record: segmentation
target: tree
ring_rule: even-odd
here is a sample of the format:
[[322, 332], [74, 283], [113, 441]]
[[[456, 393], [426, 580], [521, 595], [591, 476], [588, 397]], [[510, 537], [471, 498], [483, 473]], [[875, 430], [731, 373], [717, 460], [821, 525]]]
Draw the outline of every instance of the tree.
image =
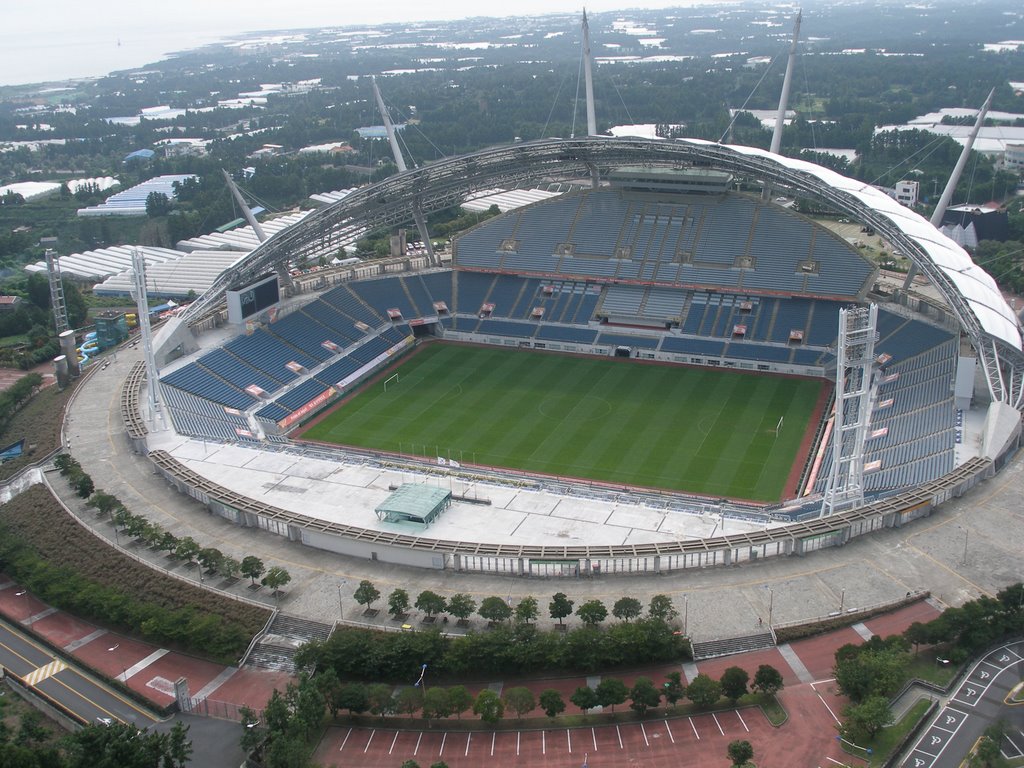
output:
[[473, 712], [479, 716], [483, 722], [493, 725], [497, 723], [503, 716], [504, 712], [504, 704], [498, 694], [489, 689], [483, 689], [478, 695], [473, 706]]
[[485, 619], [491, 622], [498, 623], [506, 621], [512, 616], [513, 610], [504, 599], [494, 596], [490, 596], [483, 599], [477, 613]]
[[255, 711], [246, 706], [242, 706], [239, 710], [241, 718], [242, 733], [240, 739], [240, 745], [243, 751], [248, 754], [254, 751], [264, 739], [266, 734], [266, 730], [259, 727], [260, 722]]
[[405, 687], [400, 690], [395, 700], [395, 711], [401, 714], [412, 716], [411, 715], [421, 709], [423, 700], [423, 689], [420, 687]]
[[576, 611], [576, 615], [588, 626], [595, 626], [605, 620], [608, 614], [608, 610], [600, 600], [592, 599], [582, 604]]
[[236, 579], [240, 569], [240, 564], [238, 560], [229, 556], [224, 556], [221, 560], [217, 568], [217, 569], [225, 578], [232, 579]]
[[637, 712], [642, 718], [645, 715], [647, 710], [658, 706], [661, 699], [661, 692], [654, 686], [653, 681], [646, 677], [641, 676], [636, 679], [633, 686], [630, 691], [630, 697], [631, 701], [630, 708]]
[[880, 730], [893, 723], [894, 717], [888, 699], [883, 696], [873, 695], [865, 699], [862, 703], [849, 705], [844, 712], [845, 720], [842, 727], [842, 731], [845, 737], [853, 741], [864, 740], [871, 740]]
[[554, 594], [549, 606], [549, 614], [551, 618], [558, 620], [560, 626], [562, 626], [564, 618], [572, 614], [574, 602], [568, 599], [565, 593], [559, 592]]
[[678, 616], [678, 612], [674, 608], [672, 600], [669, 596], [662, 594], [652, 595], [648, 609], [648, 615], [650, 618], [659, 619], [663, 621], [669, 621]]
[[203, 548], [196, 554], [196, 558], [202, 567], [209, 573], [215, 572], [219, 567], [224, 558], [223, 554], [219, 549], [213, 548]]
[[291, 577], [288, 571], [278, 566], [272, 566], [261, 580], [261, 584], [271, 589], [273, 594], [277, 594], [281, 587], [282, 587], [291, 581]]
[[172, 206], [171, 201], [167, 194], [161, 192], [153, 191], [147, 196], [145, 206], [147, 216], [152, 218], [166, 216], [170, 211]]
[[631, 597], [622, 597], [614, 603], [612, 610], [612, 614], [617, 618], [624, 621], [629, 621], [640, 616], [642, 611], [642, 604], [638, 599]]
[[421, 768], [418, 762], [411, 759], [407, 759], [401, 764], [400, 768]]
[[448, 689], [449, 704], [451, 709], [451, 713], [456, 715], [460, 720], [462, 713], [470, 709], [474, 702], [473, 698], [464, 685], [457, 685]]
[[599, 705], [598, 697], [595, 691], [588, 686], [582, 686], [577, 688], [570, 697], [570, 701], [576, 706], [581, 709], [585, 717], [589, 710]]
[[685, 696], [686, 687], [682, 682], [680, 672], [672, 672], [666, 675], [667, 680], [663, 685], [663, 694], [668, 704], [675, 710], [677, 702]]
[[690, 683], [687, 688], [686, 695], [698, 708], [709, 708], [715, 705], [721, 696], [721, 688], [720, 683], [703, 673], [699, 673]]
[[536, 706], [536, 701], [534, 696], [528, 687], [518, 686], [510, 688], [505, 691], [503, 696], [506, 707], [516, 714], [517, 719], [521, 719], [523, 715], [532, 711]]
[[408, 593], [405, 589], [397, 588], [388, 595], [388, 613], [396, 620], [402, 618], [407, 614], [410, 607], [410, 601]]
[[422, 715], [424, 719], [438, 719], [447, 717], [452, 714], [450, 699], [447, 689], [435, 686], [430, 688], [423, 693], [422, 710]]
[[777, 669], [770, 665], [766, 664], [762, 664], [758, 668], [755, 674], [752, 686], [754, 690], [767, 695], [774, 695], [783, 688], [783, 679], [781, 674]]
[[365, 610], [369, 611], [373, 602], [380, 598], [380, 591], [368, 580], [361, 580], [353, 595], [359, 605], [365, 605]]
[[157, 546], [159, 550], [171, 553], [175, 552], [179, 542], [178, 538], [168, 531], [164, 531]]
[[191, 537], [187, 536], [180, 539], [176, 548], [175, 553], [177, 557], [185, 559], [190, 565], [200, 550], [200, 545]]
[[444, 597], [429, 590], [423, 590], [417, 597], [415, 603], [415, 607], [425, 613], [427, 617], [432, 619], [436, 614], [443, 613], [447, 607], [447, 603]]
[[541, 708], [548, 717], [553, 719], [559, 714], [565, 710], [566, 706], [561, 694], [557, 689], [546, 689], [539, 694], [539, 704]]
[[457, 593], [448, 598], [447, 612], [460, 621], [465, 621], [477, 610], [477, 603], [470, 595], [463, 593]]
[[598, 684], [595, 689], [598, 704], [603, 707], [610, 706], [613, 712], [616, 705], [624, 703], [629, 695], [629, 689], [621, 679], [608, 677], [603, 679]]
[[537, 599], [532, 596], [527, 596], [522, 598], [515, 608], [515, 617], [516, 621], [528, 624], [539, 616], [539, 605]]
[[346, 709], [351, 715], [360, 714], [367, 711], [372, 707], [367, 687], [361, 683], [355, 682], [343, 685], [337, 692], [332, 704], [336, 705], [338, 709]]
[[92, 479], [88, 474], [82, 473], [73, 484], [77, 495], [81, 498], [87, 498], [92, 495], [95, 489], [94, 483]]
[[244, 576], [250, 577], [252, 586], [254, 586], [256, 579], [260, 577], [264, 572], [264, 564], [260, 558], [253, 556], [245, 556], [241, 562], [240, 569], [240, 573]]
[[394, 711], [394, 704], [393, 691], [392, 687], [384, 683], [375, 683], [367, 686], [367, 696], [369, 707], [369, 711], [382, 717]]
[[747, 694], [748, 688], [749, 674], [743, 668], [736, 666], [731, 666], [724, 671], [720, 679], [721, 692], [730, 700], [733, 705], [743, 696]]
[[727, 755], [732, 762], [732, 765], [741, 768], [749, 763], [755, 754], [752, 745], [747, 740], [735, 740], [730, 742], [727, 748]]
[[98, 517], [105, 517], [109, 515], [116, 509], [121, 506], [121, 502], [116, 497], [101, 490], [96, 490], [85, 505], [95, 510]]

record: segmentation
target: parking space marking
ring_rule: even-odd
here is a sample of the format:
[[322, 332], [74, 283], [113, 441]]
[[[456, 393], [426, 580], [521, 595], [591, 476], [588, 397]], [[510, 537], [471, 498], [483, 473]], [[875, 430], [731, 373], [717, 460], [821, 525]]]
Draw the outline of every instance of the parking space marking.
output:
[[1021, 756], [1024, 753], [1018, 745], [1011, 739], [1009, 734], [1004, 734], [1004, 737], [1014, 749], [1015, 753], [1011, 755], [1007, 755], [1004, 750], [1004, 756], [1009, 759]]
[[375, 734], [375, 728], [371, 732], [365, 747], [364, 748], [364, 754], [367, 752]]
[[688, 719], [691, 725], [691, 727], [698, 741], [700, 740], [700, 737], [698, 732], [693, 722], [692, 717], [688, 717]]
[[414, 750], [414, 756], [418, 755], [418, 750], [420, 745], [423, 734], [422, 730], [418, 735]]
[[440, 756], [442, 755], [446, 740], [447, 732], [443, 732], [442, 739], [438, 755]]
[[398, 737], [401, 731], [396, 731], [392, 742], [388, 752], [389, 756], [392, 753]]
[[470, 747], [472, 736], [472, 732], [467, 734], [467, 739], [465, 751], [464, 756], [468, 756], [468, 754]]
[[835, 721], [837, 723], [841, 722], [827, 702], [821, 694], [821, 693], [816, 691], [819, 698]]
[[541, 730], [542, 738], [542, 755], [546, 755], [546, 731]]
[[618, 725], [615, 726], [619, 744], [620, 748], [620, 749], [624, 749], [623, 744], [621, 736], [621, 733]]
[[348, 740], [352, 733], [353, 729], [349, 728], [343, 741], [339, 749], [339, 752], [343, 750]]
[[566, 731], [568, 750], [569, 754], [572, 754], [571, 734], [571, 730], [567, 728]]
[[516, 738], [516, 752], [517, 758], [520, 754], [520, 747], [521, 733], [517, 731]]
[[668, 722], [667, 719], [664, 722], [664, 723], [672, 744], [675, 744], [675, 740]]
[[712, 714], [713, 718], [715, 722], [715, 723], [719, 730], [721, 735], [725, 735], [721, 725], [717, 717], [713, 712]]
[[598, 751], [598, 744], [596, 738], [596, 728], [592, 727], [592, 731], [593, 747], [595, 752]]
[[490, 755], [493, 756], [494, 754], [495, 746], [496, 732], [492, 732], [492, 741]]
[[736, 710], [736, 714], [739, 720], [743, 726], [746, 732], [750, 732], [749, 728], [745, 722], [739, 710]]
[[645, 744], [648, 748], [650, 745], [643, 723], [640, 723], [640, 725]]

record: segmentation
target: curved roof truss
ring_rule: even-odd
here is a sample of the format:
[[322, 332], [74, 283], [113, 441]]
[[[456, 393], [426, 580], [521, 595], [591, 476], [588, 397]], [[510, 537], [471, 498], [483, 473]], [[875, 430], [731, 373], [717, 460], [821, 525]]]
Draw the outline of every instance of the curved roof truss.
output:
[[724, 145], [692, 138], [670, 141], [601, 137], [549, 139], [500, 147], [450, 158], [399, 174], [354, 192], [335, 204], [317, 210], [300, 222], [260, 244], [244, 261], [222, 274], [205, 294], [188, 308], [184, 319], [192, 322], [219, 302], [227, 288], [323, 247], [326, 238], [336, 242], [352, 241], [364, 231], [401, 225], [422, 214], [455, 206], [473, 192], [545, 178], [583, 177], [621, 165], [676, 167], [701, 166], [724, 170], [796, 195], [817, 199], [875, 229], [924, 273], [948, 303], [972, 341], [983, 365], [992, 398], [1020, 407], [1024, 398], [1024, 359], [1020, 324], [989, 274], [972, 262], [968, 254], [924, 219], [867, 184], [806, 161], [779, 156], [758, 148]]

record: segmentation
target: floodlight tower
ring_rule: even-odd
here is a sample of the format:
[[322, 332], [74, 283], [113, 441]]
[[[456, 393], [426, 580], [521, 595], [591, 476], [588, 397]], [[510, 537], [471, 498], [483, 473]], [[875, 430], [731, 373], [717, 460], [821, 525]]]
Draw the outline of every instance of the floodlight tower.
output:
[[[377, 85], [375, 77], [371, 77], [372, 88], [383, 122], [396, 165], [400, 173], [407, 171], [407, 166], [397, 140], [397, 136], [389, 114]], [[439, 262], [435, 255], [419, 199], [413, 203], [413, 216], [420, 238], [426, 250], [429, 263], [434, 266], [440, 266]]]
[[872, 394], [872, 373], [875, 360], [875, 343], [877, 336], [877, 305], [872, 304], [867, 307], [853, 307], [840, 310], [837, 358], [837, 369], [832, 466], [821, 509], [822, 517], [863, 504], [864, 446], [869, 425]]
[[54, 319], [56, 332], [58, 336], [69, 329], [66, 304], [57, 253], [51, 249], [45, 249], [45, 256], [51, 302], [51, 307]]
[[[930, 222], [934, 227], [939, 228], [946, 210], [951, 200], [957, 185], [971, 153], [974, 144], [989, 110], [994, 94], [993, 87], [977, 115], [976, 121], [970, 133], [933, 213]], [[912, 262], [903, 285], [903, 291], [909, 291], [918, 272], [916, 265]]]
[[791, 46], [788, 58], [780, 100], [770, 148], [771, 154], [779, 154], [781, 146], [782, 136], [785, 114], [787, 110], [793, 72], [797, 51], [802, 15], [802, 11], [798, 11], [794, 21], [794, 28]]

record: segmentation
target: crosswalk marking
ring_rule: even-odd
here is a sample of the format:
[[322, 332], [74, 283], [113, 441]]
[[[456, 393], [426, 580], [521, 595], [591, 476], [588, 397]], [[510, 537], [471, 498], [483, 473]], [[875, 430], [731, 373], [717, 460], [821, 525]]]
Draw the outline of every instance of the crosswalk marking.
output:
[[40, 667], [27, 674], [24, 679], [26, 683], [31, 686], [36, 686], [44, 680], [54, 675], [67, 668], [67, 664], [59, 660], [55, 660], [45, 665]]

